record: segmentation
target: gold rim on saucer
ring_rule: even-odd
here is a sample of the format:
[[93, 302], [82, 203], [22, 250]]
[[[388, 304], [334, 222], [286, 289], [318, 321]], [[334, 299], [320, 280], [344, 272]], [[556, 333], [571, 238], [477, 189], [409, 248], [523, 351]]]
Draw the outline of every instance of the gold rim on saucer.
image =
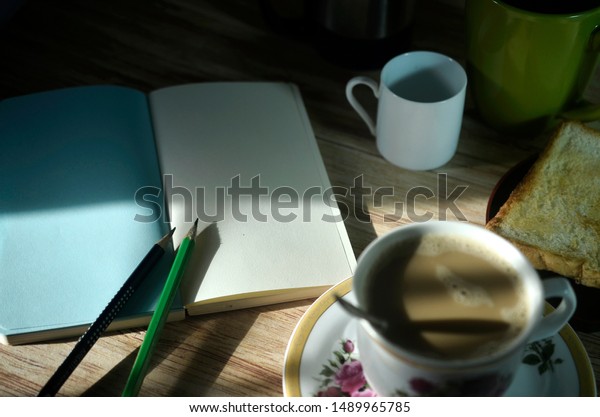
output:
[[[284, 361], [283, 384], [283, 391], [285, 396], [292, 397], [302, 396], [300, 385], [300, 367], [303, 354], [308, 338], [317, 322], [326, 310], [336, 302], [336, 296], [344, 296], [352, 290], [352, 279], [348, 278], [328, 290], [313, 303], [301, 318], [290, 339]], [[579, 396], [596, 396], [596, 386], [593, 371], [585, 349], [575, 331], [568, 325], [561, 330], [559, 334], [565, 343], [573, 359], [578, 377], [579, 387]], [[546, 304], [546, 314], [553, 310], [552, 306]]]

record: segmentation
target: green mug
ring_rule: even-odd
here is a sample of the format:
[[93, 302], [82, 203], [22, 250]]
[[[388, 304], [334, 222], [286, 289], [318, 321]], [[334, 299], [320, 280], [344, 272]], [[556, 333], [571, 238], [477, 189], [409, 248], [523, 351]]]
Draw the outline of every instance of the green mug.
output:
[[467, 0], [465, 8], [467, 35], [467, 69], [473, 102], [482, 119], [489, 125], [499, 131], [512, 134], [537, 134], [552, 127], [562, 119], [573, 119], [586, 122], [600, 119], [600, 106], [584, 102], [582, 96], [596, 68], [600, 50], [600, 6], [597, 1], [583, 0], [556, 1], [496, 0]]

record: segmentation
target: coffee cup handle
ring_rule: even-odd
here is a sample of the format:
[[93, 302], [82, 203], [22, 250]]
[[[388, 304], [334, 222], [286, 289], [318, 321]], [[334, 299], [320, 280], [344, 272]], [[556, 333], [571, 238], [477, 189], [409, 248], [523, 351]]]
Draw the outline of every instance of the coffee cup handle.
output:
[[531, 336], [530, 342], [545, 339], [551, 337], [559, 332], [572, 316], [575, 311], [577, 304], [576, 296], [572, 288], [567, 279], [560, 277], [556, 277], [543, 280], [544, 295], [546, 299], [551, 298], [562, 298], [559, 306], [552, 312], [544, 316]]
[[361, 84], [367, 85], [373, 92], [374, 95], [378, 100], [379, 96], [379, 88], [376, 82], [371, 78], [363, 76], [358, 76], [349, 80], [346, 86], [346, 98], [350, 104], [366, 124], [373, 136], [377, 135], [376, 134], [375, 124], [373, 120], [354, 96], [353, 93], [353, 88], [358, 85]]

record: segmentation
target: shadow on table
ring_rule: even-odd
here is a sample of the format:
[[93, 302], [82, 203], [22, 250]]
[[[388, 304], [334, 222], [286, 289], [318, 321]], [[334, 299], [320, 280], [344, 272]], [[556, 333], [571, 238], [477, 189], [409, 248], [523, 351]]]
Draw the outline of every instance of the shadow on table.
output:
[[[149, 365], [145, 380], [140, 390], [139, 396], [158, 395], [185, 396], [203, 396], [213, 384], [257, 317], [258, 313], [249, 311], [243, 318], [236, 317], [235, 327], [231, 325], [228, 313], [201, 318], [195, 317], [182, 322], [168, 323], [165, 327]], [[83, 396], [119, 396], [125, 386], [129, 373], [132, 368], [138, 353], [139, 348], [128, 355], [85, 392]], [[165, 380], [157, 380], [157, 375], [150, 375], [160, 366], [160, 373], [158, 377]], [[228, 326], [219, 326], [220, 320], [228, 320]], [[221, 334], [220, 327], [225, 327], [227, 334]]]
[[[234, 355], [240, 344], [244, 340], [260, 314], [275, 310], [282, 307], [274, 306], [227, 312], [203, 316], [191, 317], [184, 321], [167, 324], [149, 366], [146, 379], [140, 391], [140, 396], [164, 395], [169, 396], [206, 396], [210, 395], [231, 396], [244, 392], [249, 394], [264, 395], [264, 385], [272, 386], [275, 393], [281, 385], [281, 373], [262, 368], [259, 359], [255, 362]], [[120, 396], [138, 352], [137, 348], [114, 367], [92, 386], [83, 393], [84, 396]], [[231, 361], [240, 361], [234, 365], [242, 370], [237, 374], [231, 374], [231, 378], [221, 378], [220, 386], [215, 385], [217, 380]], [[313, 300], [304, 300], [285, 304], [285, 308], [306, 306]], [[270, 356], [272, 352], [257, 352], [257, 355]], [[231, 392], [227, 383], [231, 382]], [[265, 346], [270, 344], [265, 339]]]

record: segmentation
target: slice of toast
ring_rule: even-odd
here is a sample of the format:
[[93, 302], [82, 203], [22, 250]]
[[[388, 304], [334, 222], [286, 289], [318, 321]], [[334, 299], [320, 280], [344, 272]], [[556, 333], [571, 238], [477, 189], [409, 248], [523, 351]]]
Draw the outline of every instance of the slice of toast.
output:
[[536, 269], [549, 270], [574, 279], [584, 285], [600, 288], [600, 132], [577, 122], [564, 122], [554, 133], [545, 149], [524, 178], [518, 185], [495, 217], [490, 220], [486, 227], [514, 243], [527, 257]]

